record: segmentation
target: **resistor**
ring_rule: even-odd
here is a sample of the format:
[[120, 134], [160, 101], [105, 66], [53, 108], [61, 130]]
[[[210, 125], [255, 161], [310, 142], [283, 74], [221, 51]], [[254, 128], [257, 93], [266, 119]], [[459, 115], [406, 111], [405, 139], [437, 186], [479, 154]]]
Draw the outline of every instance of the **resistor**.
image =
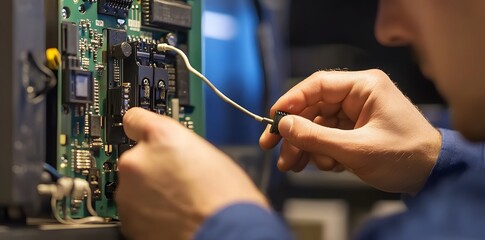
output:
[[94, 149], [98, 150], [102, 148], [104, 145], [101, 139], [100, 138], [96, 138], [95, 140], [94, 138], [91, 144], [91, 148]]
[[82, 29], [83, 33], [85, 31], [86, 27], [86, 20], [82, 19], [80, 21], [80, 25]]

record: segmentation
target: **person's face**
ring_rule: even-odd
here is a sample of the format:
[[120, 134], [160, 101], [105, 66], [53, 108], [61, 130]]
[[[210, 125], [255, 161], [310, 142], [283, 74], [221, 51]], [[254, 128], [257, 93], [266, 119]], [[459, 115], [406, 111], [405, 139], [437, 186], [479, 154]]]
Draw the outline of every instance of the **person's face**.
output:
[[380, 0], [375, 29], [377, 39], [381, 44], [389, 46], [398, 46], [411, 45], [416, 52], [421, 68], [425, 74], [435, 82], [439, 91], [445, 98], [451, 108], [453, 127], [461, 132], [466, 137], [471, 140], [485, 140], [485, 0]]

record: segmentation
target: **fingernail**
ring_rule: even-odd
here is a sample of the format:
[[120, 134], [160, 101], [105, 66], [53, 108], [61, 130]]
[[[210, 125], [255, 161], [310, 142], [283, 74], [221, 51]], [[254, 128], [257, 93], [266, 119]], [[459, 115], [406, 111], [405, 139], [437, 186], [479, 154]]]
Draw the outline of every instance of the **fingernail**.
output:
[[284, 116], [280, 121], [279, 126], [278, 124], [278, 129], [280, 133], [281, 134], [285, 134], [289, 132], [293, 124], [294, 120], [292, 116]]
[[284, 160], [280, 157], [277, 162], [277, 165], [280, 170], [284, 165], [285, 165]]

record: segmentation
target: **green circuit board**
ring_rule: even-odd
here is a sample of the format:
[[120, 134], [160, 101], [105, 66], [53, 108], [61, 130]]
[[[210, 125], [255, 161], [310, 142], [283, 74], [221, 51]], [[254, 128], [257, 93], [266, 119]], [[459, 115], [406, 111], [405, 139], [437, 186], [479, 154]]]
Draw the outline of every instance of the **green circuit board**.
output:
[[[202, 83], [189, 73], [180, 58], [170, 53], [158, 52], [155, 45], [164, 42], [178, 47], [186, 52], [194, 67], [200, 69], [201, 65], [201, 33], [200, 29], [201, 9], [201, 1], [153, 0], [58, 0], [58, 24], [59, 44], [58, 49], [61, 55], [62, 65], [58, 70], [57, 145], [57, 170], [65, 176], [87, 179], [90, 184], [93, 198], [93, 205], [98, 215], [110, 220], [119, 219], [114, 199], [117, 183], [117, 162], [122, 153], [128, 150], [136, 144], [125, 136], [122, 121], [123, 114], [130, 108], [136, 106], [177, 119], [188, 128], [193, 130], [199, 134], [204, 136], [204, 120]], [[89, 216], [85, 207], [86, 199], [75, 199], [67, 198], [62, 215], [77, 218]]]

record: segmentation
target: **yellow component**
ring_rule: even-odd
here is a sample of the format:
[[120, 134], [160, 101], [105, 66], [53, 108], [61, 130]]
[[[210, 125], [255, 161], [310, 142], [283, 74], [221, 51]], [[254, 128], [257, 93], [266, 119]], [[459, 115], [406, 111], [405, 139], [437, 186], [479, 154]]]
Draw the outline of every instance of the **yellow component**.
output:
[[49, 69], [54, 70], [58, 70], [60, 65], [61, 65], [61, 56], [57, 48], [50, 48], [46, 50], [46, 64]]
[[59, 137], [59, 141], [60, 145], [65, 146], [67, 143], [67, 135], [63, 134], [60, 134]]
[[110, 154], [112, 151], [112, 145], [105, 145], [105, 153]]

